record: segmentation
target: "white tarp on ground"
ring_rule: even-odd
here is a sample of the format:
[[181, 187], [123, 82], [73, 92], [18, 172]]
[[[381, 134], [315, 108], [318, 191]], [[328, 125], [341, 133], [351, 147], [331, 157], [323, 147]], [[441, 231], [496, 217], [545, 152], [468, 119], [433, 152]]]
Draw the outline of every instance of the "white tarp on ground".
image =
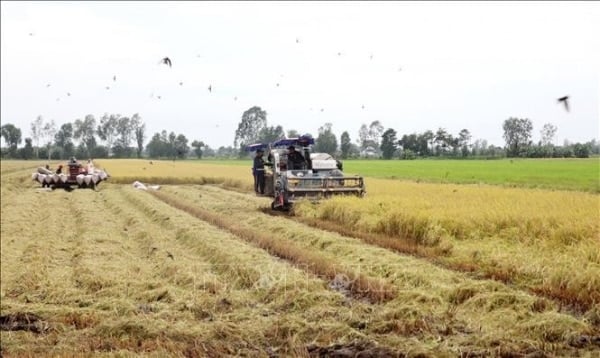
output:
[[132, 185], [133, 185], [134, 188], [142, 190], [147, 190], [149, 189], [154, 190], [158, 190], [160, 189], [160, 185], [150, 185], [146, 186], [146, 185], [138, 181], [134, 181]]

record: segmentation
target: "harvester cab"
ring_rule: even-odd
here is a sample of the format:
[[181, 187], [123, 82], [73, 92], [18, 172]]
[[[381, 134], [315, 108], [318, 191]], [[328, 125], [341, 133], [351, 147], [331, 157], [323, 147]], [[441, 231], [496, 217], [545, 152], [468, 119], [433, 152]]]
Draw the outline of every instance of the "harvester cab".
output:
[[[297, 138], [282, 139], [269, 144], [260, 143], [247, 146], [246, 151], [255, 151], [261, 149], [268, 153], [267, 158], [272, 165], [265, 175], [266, 184], [264, 193], [274, 199], [270, 207], [274, 210], [289, 210], [294, 202], [302, 199], [317, 200], [339, 195], [353, 195], [361, 197], [366, 193], [363, 177], [357, 176], [346, 176], [342, 171], [342, 163], [326, 153], [311, 153], [311, 147], [314, 143], [314, 139], [308, 134]], [[300, 162], [292, 157], [298, 158], [298, 154], [289, 154], [295, 151], [300, 153], [304, 160]]]

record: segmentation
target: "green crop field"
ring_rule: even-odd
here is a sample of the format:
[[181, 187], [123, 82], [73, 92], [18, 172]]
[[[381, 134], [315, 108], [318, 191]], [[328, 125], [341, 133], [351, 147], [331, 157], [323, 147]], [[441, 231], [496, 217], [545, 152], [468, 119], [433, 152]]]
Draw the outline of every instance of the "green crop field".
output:
[[482, 183], [498, 185], [537, 188], [576, 190], [596, 192], [600, 192], [600, 158], [588, 159], [513, 159], [491, 160], [357, 160], [349, 160], [344, 162], [344, 169], [349, 173], [357, 173], [364, 176], [394, 179], [405, 179], [419, 181], [443, 183]]
[[[587, 159], [512, 159], [490, 160], [344, 160], [344, 172], [370, 177], [390, 179], [403, 179], [407, 180], [440, 183], [477, 184], [481, 183], [507, 186], [600, 192], [600, 158], [591, 158]], [[232, 160], [218, 161], [214, 160], [198, 161], [200, 163], [204, 162], [215, 164], [251, 167], [252, 163], [248, 160]]]

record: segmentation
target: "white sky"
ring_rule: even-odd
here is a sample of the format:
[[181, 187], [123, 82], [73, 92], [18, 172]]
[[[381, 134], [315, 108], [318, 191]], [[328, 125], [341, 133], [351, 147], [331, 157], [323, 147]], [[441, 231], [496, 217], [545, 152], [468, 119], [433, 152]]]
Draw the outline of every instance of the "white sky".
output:
[[[534, 140], [545, 122], [558, 126], [555, 142], [561, 145], [563, 140], [586, 141], [599, 137], [600, 72], [600, 2], [475, 3], [471, 2], [254, 2], [1, 2], [1, 121], [20, 127], [24, 138], [30, 135], [30, 123], [40, 114], [47, 120], [54, 119], [58, 125], [92, 114], [98, 118], [105, 113], [140, 114], [147, 127], [147, 138], [164, 129], [185, 134], [190, 141], [198, 138], [214, 148], [233, 144], [234, 134], [243, 112], [256, 104], [267, 111], [268, 124], [317, 135], [318, 127], [329, 121], [338, 137], [346, 129], [354, 142], [361, 124], [379, 120], [402, 135], [442, 127], [455, 135], [463, 128], [470, 129], [474, 139], [486, 139], [492, 144], [503, 145], [502, 122], [510, 116], [532, 119]], [[571, 112], [566, 112], [556, 98], [571, 95]], [[157, 63], [167, 55], [173, 62], [172, 68]]]

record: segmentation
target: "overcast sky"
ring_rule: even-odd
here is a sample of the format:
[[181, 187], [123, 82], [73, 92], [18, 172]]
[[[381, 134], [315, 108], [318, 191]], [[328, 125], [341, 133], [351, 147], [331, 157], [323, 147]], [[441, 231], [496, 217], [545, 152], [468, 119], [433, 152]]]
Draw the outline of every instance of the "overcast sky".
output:
[[[429, 2], [90, 2], [1, 2], [1, 120], [2, 124], [11, 123], [22, 129], [23, 138], [30, 136], [30, 123], [39, 115], [60, 125], [92, 113], [97, 119], [105, 113], [140, 114], [147, 127], [147, 138], [164, 129], [185, 134], [190, 141], [199, 139], [214, 148], [233, 144], [234, 133], [244, 111], [256, 105], [267, 111], [268, 124], [315, 135], [322, 124], [330, 121], [338, 137], [346, 129], [354, 142], [361, 124], [378, 120], [401, 135], [442, 127], [455, 135], [463, 128], [470, 129], [474, 139], [486, 139], [492, 144], [503, 145], [502, 122], [511, 116], [532, 119], [534, 141], [545, 122], [558, 126], [556, 143], [561, 145], [564, 139], [583, 142], [599, 137], [600, 67], [600, 2], [473, 3]], [[569, 94], [571, 109], [568, 113], [556, 99]], [[158, 63], [166, 55], [172, 60], [172, 68]]]

